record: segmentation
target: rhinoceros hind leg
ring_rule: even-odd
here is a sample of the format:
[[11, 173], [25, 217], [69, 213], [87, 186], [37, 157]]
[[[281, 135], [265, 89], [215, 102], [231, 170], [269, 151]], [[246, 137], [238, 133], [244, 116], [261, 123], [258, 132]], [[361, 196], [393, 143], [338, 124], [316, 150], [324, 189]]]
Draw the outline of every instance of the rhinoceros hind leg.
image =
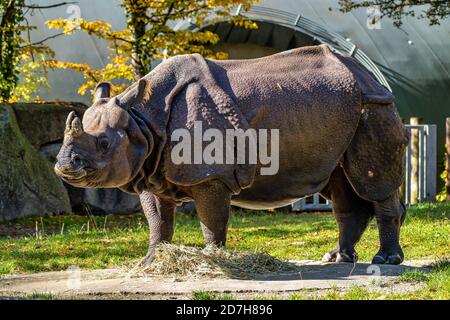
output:
[[333, 201], [333, 210], [339, 229], [339, 240], [336, 248], [323, 256], [322, 261], [327, 262], [348, 262], [352, 263], [357, 262], [358, 256], [355, 250], [355, 246], [360, 239], [362, 235], [374, 214], [373, 204], [359, 197], [355, 192], [348, 181], [341, 167], [337, 167], [333, 173], [327, 186], [321, 193], [326, 197]]
[[399, 191], [396, 192], [387, 199], [383, 201], [374, 203], [375, 213], [379, 231], [380, 245], [380, 249], [371, 262], [374, 264], [399, 264], [403, 261], [404, 257], [399, 241], [400, 228], [406, 216], [406, 209], [404, 205]]
[[194, 199], [197, 211], [200, 221], [206, 245], [210, 245], [225, 246], [229, 215], [231, 204], [231, 192], [229, 188], [224, 185], [220, 180], [212, 180], [193, 186], [192, 189], [192, 195]]
[[343, 161], [343, 166], [346, 174], [351, 184], [359, 196], [369, 201], [383, 201], [387, 198], [401, 186], [404, 181], [404, 153], [409, 139], [404, 126], [395, 106], [391, 105], [365, 105], [363, 111], [359, 124], [352, 141], [345, 153]]

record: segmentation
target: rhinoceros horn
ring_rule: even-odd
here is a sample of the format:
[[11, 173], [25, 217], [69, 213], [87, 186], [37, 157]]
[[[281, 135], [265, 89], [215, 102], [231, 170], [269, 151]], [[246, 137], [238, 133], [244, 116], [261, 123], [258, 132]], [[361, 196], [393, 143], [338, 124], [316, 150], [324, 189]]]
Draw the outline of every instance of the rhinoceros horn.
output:
[[70, 136], [78, 136], [82, 134], [83, 132], [82, 124], [80, 118], [76, 115], [74, 111], [70, 112], [66, 121], [65, 135]]

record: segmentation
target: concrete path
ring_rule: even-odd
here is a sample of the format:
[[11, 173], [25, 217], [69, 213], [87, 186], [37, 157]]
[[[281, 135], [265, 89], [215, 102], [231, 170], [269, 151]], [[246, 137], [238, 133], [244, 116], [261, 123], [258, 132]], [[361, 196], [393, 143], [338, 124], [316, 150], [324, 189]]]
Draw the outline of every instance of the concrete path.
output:
[[[171, 298], [190, 297], [193, 291], [203, 291], [224, 292], [236, 294], [256, 294], [260, 293], [266, 295], [300, 291], [306, 289], [314, 289], [321, 290], [333, 288], [347, 288], [351, 286], [380, 286], [380, 282], [386, 288], [396, 280], [399, 274], [409, 269], [428, 269], [424, 267], [432, 261], [408, 261], [399, 266], [379, 265], [371, 265], [367, 263], [347, 264], [322, 263], [315, 261], [295, 261], [299, 266], [298, 271], [273, 275], [264, 275], [256, 276], [251, 279], [199, 279], [185, 280], [156, 277], [148, 275], [134, 274], [118, 269], [92, 270], [79, 270], [75, 268], [61, 272], [51, 272], [6, 276], [0, 278], [0, 296], [26, 296], [35, 293], [50, 293], [57, 296], [70, 297], [112, 297], [116, 295], [131, 296], [135, 295], [147, 298]], [[401, 285], [394, 285], [403, 291], [408, 289]]]

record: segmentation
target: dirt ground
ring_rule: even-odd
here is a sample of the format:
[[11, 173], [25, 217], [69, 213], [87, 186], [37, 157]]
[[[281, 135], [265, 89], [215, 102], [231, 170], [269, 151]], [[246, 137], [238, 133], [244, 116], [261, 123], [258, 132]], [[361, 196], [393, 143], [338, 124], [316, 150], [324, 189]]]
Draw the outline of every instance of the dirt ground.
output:
[[316, 295], [331, 289], [345, 290], [354, 286], [364, 287], [369, 290], [375, 290], [390, 293], [407, 293], [418, 289], [420, 285], [398, 282], [398, 276], [406, 270], [415, 269], [426, 270], [431, 261], [425, 260], [405, 261], [401, 266], [377, 265], [371, 265], [367, 263], [346, 264], [323, 263], [315, 261], [294, 261], [300, 268], [291, 272], [279, 274], [258, 275], [247, 279], [209, 279], [205, 278], [189, 279], [164, 278], [120, 269], [82, 270], [73, 267], [66, 271], [3, 276], [0, 280], [0, 297], [26, 297], [35, 294], [50, 294], [58, 298], [85, 299], [176, 299], [191, 298], [194, 291], [207, 291], [221, 293], [229, 293], [238, 298], [250, 298], [256, 296], [273, 296], [286, 297], [293, 292], [312, 292]]

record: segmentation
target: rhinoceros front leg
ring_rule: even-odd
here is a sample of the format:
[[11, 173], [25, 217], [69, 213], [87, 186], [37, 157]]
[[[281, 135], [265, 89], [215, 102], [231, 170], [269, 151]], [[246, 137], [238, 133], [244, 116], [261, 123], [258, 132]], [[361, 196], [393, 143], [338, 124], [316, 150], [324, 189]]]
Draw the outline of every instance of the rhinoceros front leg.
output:
[[406, 216], [406, 209], [401, 198], [400, 192], [397, 191], [387, 199], [383, 201], [374, 203], [375, 210], [375, 214], [379, 231], [380, 245], [380, 249], [371, 262], [374, 264], [399, 264], [404, 260], [404, 255], [399, 242], [400, 230], [402, 224]]
[[192, 195], [194, 199], [197, 211], [200, 221], [206, 245], [212, 244], [220, 246], [224, 246], [226, 242], [226, 238], [229, 216], [230, 212], [231, 192], [223, 183], [217, 180], [212, 180], [192, 187]]
[[172, 239], [174, 228], [174, 219], [175, 203], [160, 198], [147, 191], [145, 191], [140, 194], [140, 202], [149, 225], [149, 243], [150, 241], [148, 252], [144, 259], [140, 262], [143, 265], [149, 266], [153, 260], [157, 245], [162, 242], [170, 242]]

